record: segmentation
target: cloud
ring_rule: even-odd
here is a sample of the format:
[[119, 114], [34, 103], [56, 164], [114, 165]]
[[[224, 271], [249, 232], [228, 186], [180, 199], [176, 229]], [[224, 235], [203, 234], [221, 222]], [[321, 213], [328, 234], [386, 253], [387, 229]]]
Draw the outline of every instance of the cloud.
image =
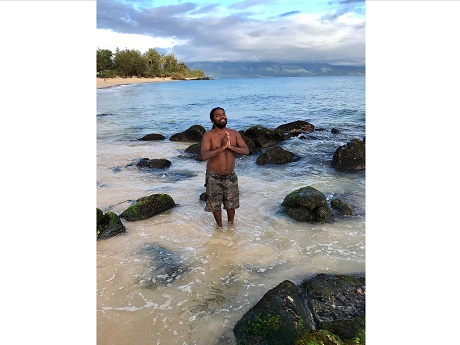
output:
[[[291, 7], [281, 6], [268, 8], [270, 2], [276, 5], [277, 1], [250, 0], [232, 3], [226, 7], [218, 3], [181, 2], [163, 6], [152, 7], [145, 2], [124, 2], [116, 0], [97, 0], [97, 43], [99, 48], [114, 50], [108, 41], [117, 42], [120, 49], [137, 49], [143, 52], [150, 48], [163, 49], [174, 54], [181, 61], [187, 62], [204, 61], [264, 61], [287, 62], [324, 62], [340, 64], [363, 65], [365, 52], [365, 36], [364, 3], [347, 0], [324, 9], [316, 11], [302, 9], [302, 2], [295, 2]], [[252, 12], [245, 12], [250, 8]]]

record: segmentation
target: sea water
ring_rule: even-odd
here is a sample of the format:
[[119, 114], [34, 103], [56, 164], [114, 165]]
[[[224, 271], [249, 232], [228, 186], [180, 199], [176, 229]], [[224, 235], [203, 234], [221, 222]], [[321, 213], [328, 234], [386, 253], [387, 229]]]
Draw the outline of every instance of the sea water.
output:
[[[339, 172], [331, 167], [332, 156], [337, 148], [356, 138], [362, 140], [365, 136], [365, 77], [336, 77], [258, 78], [222, 79], [203, 81], [175, 81], [119, 86], [97, 90], [97, 205], [103, 212], [112, 211], [119, 214], [138, 198], [157, 193], [168, 193], [178, 206], [146, 220], [131, 222], [123, 221], [126, 233], [97, 242], [97, 340], [99, 345], [136, 344], [234, 344], [232, 329], [238, 320], [271, 289], [286, 279], [298, 284], [317, 273], [352, 273], [365, 271], [365, 172]], [[283, 148], [296, 154], [301, 160], [282, 165], [259, 166], [255, 162], [259, 154], [237, 157], [235, 170], [239, 178], [240, 194], [240, 208], [236, 210], [235, 225], [226, 225], [225, 213], [223, 230], [216, 229], [212, 214], [204, 211], [204, 202], [198, 198], [204, 189], [206, 163], [188, 157], [184, 150], [193, 143], [171, 142], [169, 137], [196, 124], [211, 128], [209, 111], [216, 106], [224, 107], [228, 118], [228, 127], [241, 131], [256, 125], [273, 129], [280, 125], [298, 120], [308, 121], [315, 126], [315, 131], [280, 143]], [[335, 217], [333, 223], [321, 224], [298, 222], [283, 214], [281, 204], [285, 196], [296, 189], [310, 185], [322, 192], [329, 201], [336, 196], [355, 207], [356, 216]], [[153, 262], [149, 250], [161, 248], [165, 260], [181, 267], [173, 278], [166, 275], [152, 276], [152, 272], [160, 263]], [[140, 169], [134, 164], [141, 158], [168, 159], [172, 163], [170, 168], [156, 171]], [[142, 141], [138, 139], [149, 133], [163, 134], [167, 139], [160, 141]], [[339, 134], [330, 133], [332, 128], [339, 129]]]

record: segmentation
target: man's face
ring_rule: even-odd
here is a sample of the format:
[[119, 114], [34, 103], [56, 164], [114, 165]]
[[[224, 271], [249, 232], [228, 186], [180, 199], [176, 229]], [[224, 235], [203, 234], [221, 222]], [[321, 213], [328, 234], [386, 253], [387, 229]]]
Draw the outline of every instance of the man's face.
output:
[[227, 122], [227, 118], [225, 112], [221, 109], [217, 109], [214, 113], [213, 115], [214, 121], [215, 126], [221, 129], [226, 127]]

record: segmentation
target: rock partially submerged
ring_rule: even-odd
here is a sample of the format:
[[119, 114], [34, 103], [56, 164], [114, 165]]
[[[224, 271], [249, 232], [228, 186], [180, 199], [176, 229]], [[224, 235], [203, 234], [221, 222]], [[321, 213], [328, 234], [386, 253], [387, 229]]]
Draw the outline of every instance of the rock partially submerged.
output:
[[268, 149], [261, 155], [257, 158], [256, 163], [258, 165], [273, 164], [280, 165], [301, 159], [293, 153], [284, 149], [279, 146], [275, 146]]
[[146, 141], [157, 141], [164, 140], [165, 138], [165, 136], [161, 134], [151, 133], [149, 134], [148, 134], [137, 140]]
[[352, 275], [336, 275], [318, 274], [318, 275], [298, 286], [287, 279], [264, 295], [261, 300], [244, 315], [236, 324], [234, 330], [237, 345], [268, 345], [291, 344], [299, 345], [316, 344], [341, 345], [346, 344], [364, 344], [365, 338], [365, 279], [364, 274]]
[[104, 213], [97, 207], [97, 239], [111, 237], [126, 231], [125, 227], [122, 223], [119, 217], [116, 213], [112, 212], [108, 212]]
[[136, 164], [138, 167], [149, 168], [158, 169], [162, 169], [169, 168], [171, 165], [171, 161], [170, 161], [166, 159], [153, 159], [143, 158], [139, 160], [140, 161]]
[[319, 222], [321, 223], [332, 222], [333, 218], [332, 212], [328, 205], [326, 198], [323, 193], [310, 186], [308, 186], [296, 190], [287, 195], [281, 205], [283, 206], [286, 214], [298, 221], [311, 222]]
[[152, 195], [140, 198], [135, 201], [134, 204], [129, 207], [120, 214], [120, 217], [125, 219], [129, 221], [134, 221], [146, 219], [151, 217], [157, 214], [165, 211], [175, 206], [176, 205], [172, 197], [167, 194], [152, 194]]
[[342, 171], [359, 171], [365, 169], [365, 139], [361, 140], [355, 138], [345, 145], [338, 147], [335, 152], [332, 159], [331, 166], [337, 170]]
[[169, 140], [171, 141], [182, 142], [200, 142], [206, 130], [203, 126], [199, 125], [193, 125], [186, 130], [172, 135]]

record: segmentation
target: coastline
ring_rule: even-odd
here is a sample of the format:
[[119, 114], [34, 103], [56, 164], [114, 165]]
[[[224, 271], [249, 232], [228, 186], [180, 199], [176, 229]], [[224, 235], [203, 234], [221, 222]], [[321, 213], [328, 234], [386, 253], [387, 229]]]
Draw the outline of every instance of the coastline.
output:
[[135, 77], [123, 78], [119, 77], [113, 78], [105, 78], [107, 79], [97, 77], [96, 79], [97, 89], [101, 88], [105, 88], [114, 86], [141, 83], [159, 82], [170, 81], [172, 80], [171, 77], [159, 78], [161, 77], [151, 78], [141, 78]]

